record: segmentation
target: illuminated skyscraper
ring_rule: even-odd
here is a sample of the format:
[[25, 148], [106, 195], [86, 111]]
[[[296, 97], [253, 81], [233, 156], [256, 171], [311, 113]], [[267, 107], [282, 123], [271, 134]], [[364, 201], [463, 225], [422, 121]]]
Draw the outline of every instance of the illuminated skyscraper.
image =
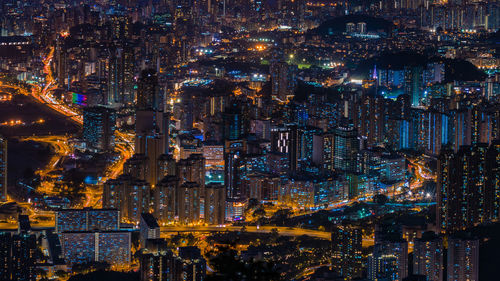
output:
[[32, 281], [36, 280], [36, 276], [35, 265], [37, 259], [36, 252], [37, 247], [36, 240], [36, 236], [31, 234], [25, 233], [20, 233], [12, 236], [11, 268], [12, 276], [12, 280], [16, 280], [20, 281], [23, 280]]
[[420, 275], [425, 275], [428, 281], [439, 281], [443, 280], [443, 271], [444, 267], [443, 262], [444, 250], [442, 238], [437, 236], [433, 232], [429, 233], [425, 233], [421, 239], [416, 239], [414, 242], [413, 252], [414, 256], [413, 261], [413, 273]]
[[438, 155], [440, 152], [442, 147], [452, 142], [452, 138], [450, 130], [449, 121], [449, 116], [445, 114], [437, 112], [430, 111], [425, 113], [427, 121], [426, 124], [425, 133], [426, 145], [425, 150], [426, 154], [431, 155]]
[[256, 134], [257, 137], [261, 139], [270, 140], [271, 138], [271, 120], [267, 119], [259, 119], [257, 120], [251, 120], [250, 128], [250, 132]]
[[154, 200], [153, 207], [155, 216], [159, 219], [160, 224], [172, 223], [175, 221], [176, 213], [176, 192], [180, 183], [179, 182], [179, 178], [175, 176], [166, 176], [155, 186], [154, 193]]
[[472, 144], [471, 135], [471, 130], [470, 123], [471, 117], [470, 110], [464, 109], [452, 111], [453, 125], [454, 149], [456, 152], [461, 146], [470, 145]]
[[405, 240], [399, 239], [401, 240], [383, 240], [375, 243], [374, 247], [373, 254], [369, 256], [368, 263], [368, 280], [385, 280], [402, 281], [408, 274], [408, 242]]
[[54, 60], [55, 62], [55, 66], [54, 71], [59, 84], [64, 88], [67, 84], [67, 77], [68, 79], [67, 70], [67, 63], [68, 59], [67, 52], [64, 42], [64, 40], [62, 37], [58, 37], [56, 41], [55, 54]]
[[411, 96], [412, 106], [416, 107], [421, 105], [421, 99], [423, 95], [423, 71], [422, 67], [418, 66], [413, 66], [405, 68], [405, 93]]
[[271, 130], [271, 148], [273, 152], [288, 154], [290, 149], [290, 137], [291, 139], [290, 129], [286, 127], [282, 126], [283, 127], [273, 127]]
[[286, 101], [290, 98], [294, 96], [297, 78], [296, 80], [295, 75], [296, 70], [293, 65], [289, 65], [285, 62], [273, 62], [270, 67], [271, 82], [272, 98], [282, 102]]
[[148, 157], [145, 155], [136, 153], [124, 163], [123, 168], [123, 174], [125, 174], [129, 175], [134, 178], [142, 180], [147, 180], [149, 176], [150, 172], [150, 168], [149, 164], [150, 164]]
[[134, 70], [134, 57], [133, 48], [126, 44], [118, 44], [118, 47], [111, 47], [108, 51], [109, 53], [107, 57], [108, 65], [108, 97], [107, 102], [110, 104], [120, 103], [125, 104], [133, 102], [134, 95], [133, 90], [134, 80], [133, 82]]
[[238, 168], [243, 156], [246, 151], [247, 142], [243, 140], [239, 140], [231, 141], [226, 140], [224, 147], [224, 154], [225, 170], [224, 181], [226, 188], [227, 195], [226, 198], [229, 199], [239, 199], [244, 197], [244, 191], [242, 188], [241, 176]]
[[142, 254], [140, 258], [140, 271], [141, 281], [151, 281], [174, 280], [179, 280], [180, 278], [179, 274], [177, 257], [173, 253], [171, 250], [167, 250], [154, 253], [150, 253]]
[[225, 189], [224, 185], [218, 184], [209, 184], [205, 186], [204, 207], [204, 217], [205, 223], [213, 225], [217, 225], [224, 224], [225, 219], [226, 195]]
[[202, 148], [203, 152], [203, 156], [205, 159], [205, 166], [206, 176], [205, 181], [207, 184], [212, 182], [216, 183], [220, 183], [224, 184], [224, 165], [225, 167], [224, 158], [224, 145], [220, 144], [212, 143], [205, 143]]
[[[384, 134], [387, 106], [387, 102], [381, 95], [363, 95], [356, 104], [356, 109], [349, 111], [349, 116], [352, 120], [359, 136], [365, 139], [368, 146], [374, 146], [383, 143], [385, 135]], [[341, 120], [340, 125], [342, 127], [346, 127], [351, 121]]]
[[205, 159], [202, 154], [192, 154], [186, 159], [180, 160], [177, 164], [177, 174], [181, 181], [181, 183], [188, 181], [192, 182], [196, 182], [202, 189], [205, 184]]
[[479, 240], [475, 239], [466, 238], [450, 237], [448, 241], [447, 270], [447, 281], [479, 281]]
[[137, 109], [141, 111], [162, 111], [163, 109], [161, 106], [162, 102], [159, 96], [158, 82], [158, 78], [155, 70], [148, 69], [142, 71], [138, 82], [137, 99]]
[[290, 129], [290, 152], [289, 156], [290, 162], [290, 169], [292, 173], [301, 172], [305, 172], [310, 171], [313, 163], [313, 154], [314, 136], [322, 133], [321, 129], [316, 127], [308, 126], [291, 126]]
[[198, 223], [200, 218], [200, 185], [195, 182], [185, 182], [179, 186], [176, 193], [177, 211], [180, 224], [187, 224]]
[[158, 173], [157, 171], [158, 181], [159, 181], [165, 177], [168, 176], [172, 176], [176, 175], [176, 162], [172, 155], [166, 154], [162, 154], [158, 159]]
[[155, 185], [160, 180], [158, 165], [158, 160], [166, 151], [165, 135], [161, 134], [157, 134], [153, 135], [147, 135], [143, 140], [145, 141], [144, 148], [145, 149], [144, 153], [146, 157], [147, 161], [147, 165], [148, 169], [146, 171], [146, 176], [145, 180], [150, 184]]
[[362, 230], [360, 229], [347, 226], [340, 226], [334, 228], [332, 232], [332, 249], [333, 255], [332, 260], [332, 264], [334, 268], [340, 275], [349, 280], [361, 277], [362, 269]]
[[249, 198], [253, 198], [259, 200], [260, 202], [265, 201], [274, 201], [278, 200], [278, 196], [281, 186], [281, 178], [276, 175], [268, 173], [256, 173], [248, 176], [246, 180], [246, 189], [248, 190]]
[[493, 219], [498, 219], [500, 216], [500, 149], [500, 140], [493, 141], [488, 150], [486, 157], [485, 170], [486, 168], [485, 191], [485, 217]]
[[119, 209], [122, 220], [138, 224], [140, 220], [140, 214], [149, 211], [151, 186], [145, 181], [135, 179], [127, 175], [123, 175], [115, 179], [109, 180], [104, 184], [103, 191], [103, 208]]
[[206, 272], [206, 261], [201, 254], [201, 250], [197, 247], [192, 246], [188, 247], [179, 247], [179, 261], [181, 265], [182, 276], [186, 276], [186, 280], [201, 281], [205, 280]]
[[140, 271], [141, 281], [157, 281], [166, 280], [179, 281], [184, 280], [197, 281], [201, 281], [205, 280], [206, 274], [206, 261], [201, 254], [200, 249], [196, 247], [178, 247], [179, 254], [175, 255], [170, 249], [163, 249], [143, 254], [140, 259]]
[[115, 142], [114, 135], [116, 124], [116, 118], [115, 111], [112, 109], [104, 107], [85, 107], [83, 115], [83, 138], [86, 142], [87, 148], [99, 151], [113, 150]]
[[335, 165], [334, 167], [335, 151], [335, 137], [333, 133], [325, 133], [321, 134], [315, 135], [313, 140], [314, 144], [313, 155], [313, 160], [316, 165], [321, 165], [324, 172], [330, 172], [334, 171]]
[[491, 145], [483, 144], [479, 144], [471, 146], [463, 146], [455, 153], [449, 150], [442, 152], [438, 159], [437, 192], [437, 224], [442, 232], [450, 233], [472, 227], [479, 224], [493, 221], [498, 219], [500, 202], [500, 184], [498, 180], [498, 173], [500, 165], [499, 148], [498, 142], [496, 141]]
[[2, 201], [6, 201], [7, 199], [7, 171], [8, 167], [7, 140], [6, 138], [0, 135], [0, 202]]
[[12, 236], [11, 264], [11, 280], [16, 281], [35, 281], [36, 277], [35, 264], [37, 260], [36, 254], [37, 246], [36, 240], [36, 236], [31, 234], [25, 233], [20, 233]]
[[[129, 16], [118, 13], [117, 13], [110, 15], [110, 38], [116, 42], [122, 42], [129, 37], [129, 28], [130, 20]], [[109, 4], [116, 5], [118, 4], [114, 3], [116, 4], [111, 3]]]
[[0, 279], [7, 279], [10, 274], [11, 253], [12, 243], [12, 236], [10, 232], [0, 232]]
[[35, 265], [36, 261], [36, 251], [37, 247], [35, 234], [33, 235], [26, 233], [21, 233], [12, 235], [10, 232], [0, 232], [0, 280], [31, 281], [36, 281], [36, 275]]
[[135, 125], [136, 136], [135, 141], [135, 153], [147, 155], [149, 169], [147, 175], [146, 180], [154, 186], [161, 178], [158, 174], [158, 160], [162, 155], [167, 154], [169, 145], [168, 141], [169, 131], [169, 114], [164, 112], [164, 107], [162, 95], [160, 95], [156, 71], [149, 69], [142, 71], [138, 82], [136, 120]]
[[242, 118], [243, 118], [240, 106], [236, 104], [232, 104], [232, 106], [226, 108], [223, 114], [223, 120], [224, 124], [223, 131], [223, 136], [225, 140], [238, 140], [243, 133], [243, 122]]
[[344, 123], [334, 130], [334, 166], [335, 170], [346, 172], [353, 173], [357, 171], [357, 160], [359, 149], [359, 142], [357, 134], [357, 130], [349, 123]]
[[[168, 114], [161, 111], [151, 111], [153, 110], [141, 111], [137, 110], [136, 113], [136, 120], [135, 129], [136, 133], [135, 146], [135, 153], [151, 155], [160, 155], [168, 153], [168, 145], [169, 123]], [[159, 151], [153, 153], [149, 151], [153, 149], [153, 148]]]

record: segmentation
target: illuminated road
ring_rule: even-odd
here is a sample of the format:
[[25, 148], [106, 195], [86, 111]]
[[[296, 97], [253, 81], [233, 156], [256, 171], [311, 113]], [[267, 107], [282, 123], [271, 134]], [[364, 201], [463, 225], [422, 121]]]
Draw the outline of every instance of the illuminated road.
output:
[[[330, 264], [323, 264], [321, 265], [320, 265], [309, 267], [305, 269], [299, 274], [294, 278], [293, 279], [293, 280], [297, 280], [302, 278], [305, 277], [312, 275], [318, 269], [322, 267], [328, 267], [332, 265]], [[307, 280], [309, 279], [304, 279]]]
[[[54, 78], [50, 65], [53, 59], [54, 49], [52, 46], [47, 56], [43, 58], [45, 78], [45, 85], [33, 85], [32, 90], [29, 91], [22, 87], [17, 85], [4, 83], [0, 82], [0, 88], [8, 88], [16, 90], [18, 93], [31, 96], [40, 103], [50, 108], [56, 112], [68, 118], [81, 127], [83, 124], [83, 117], [79, 111], [61, 102], [53, 97], [52, 91], [57, 89], [57, 83]], [[134, 154], [134, 136], [117, 131], [115, 132], [116, 145], [116, 149], [119, 153], [119, 159], [115, 162], [108, 166], [104, 176], [100, 182], [101, 184], [110, 178], [116, 178], [122, 171], [124, 162]], [[85, 191], [86, 199], [83, 206], [87, 207], [92, 206], [97, 207], [102, 193], [97, 190], [87, 188]], [[59, 145], [53, 140], [50, 142], [56, 147]], [[43, 170], [41, 174], [48, 174], [47, 170]], [[58, 163], [53, 162], [54, 166]], [[61, 146], [59, 149], [64, 150]], [[55, 157], [51, 161], [55, 161]], [[50, 187], [46, 186], [47, 190]]]
[[[52, 63], [54, 52], [54, 48], [52, 47], [46, 57], [42, 59], [44, 65], [43, 70], [45, 74], [45, 85], [34, 84], [30, 91], [18, 85], [4, 83], [0, 81], [0, 88], [14, 89], [17, 93], [31, 96], [37, 101], [71, 120], [79, 126], [83, 126], [83, 118], [79, 110], [72, 107], [58, 100], [51, 94], [57, 87], [57, 81], [55, 81], [50, 64]], [[123, 170], [123, 165], [134, 153], [134, 136], [117, 131], [115, 132], [116, 145], [116, 150], [120, 154], [118, 159], [113, 163], [109, 165], [105, 172], [105, 176], [100, 181], [101, 184], [108, 179], [117, 177]], [[56, 166], [61, 156], [68, 155], [70, 150], [67, 144], [67, 138], [54, 136], [45, 138], [39, 136], [38, 141], [43, 141], [48, 142], [56, 148], [56, 155], [51, 159], [49, 165], [38, 173], [45, 178]], [[87, 187], [85, 191], [85, 197], [84, 207], [98, 207], [101, 197], [102, 192], [100, 188], [93, 188]], [[53, 185], [46, 181], [41, 185], [43, 193], [49, 193], [52, 189]]]
[[[9, 88], [17, 90], [20, 94], [29, 95], [36, 99], [39, 102], [47, 106], [62, 115], [68, 118], [81, 127], [83, 124], [83, 117], [79, 111], [59, 101], [52, 96], [51, 92], [57, 88], [55, 79], [54, 79], [50, 65], [53, 58], [54, 48], [51, 48], [49, 54], [43, 59], [44, 67], [44, 72], [46, 76], [45, 86], [33, 85], [31, 92], [17, 85], [7, 84], [0, 82], [0, 88]], [[116, 146], [117, 151], [120, 153], [120, 159], [117, 163], [111, 164], [107, 171], [105, 179], [117, 177], [122, 171], [124, 162], [134, 154], [134, 136], [122, 132], [116, 131], [115, 136], [117, 145]]]
[[115, 132], [116, 142], [115, 149], [120, 153], [120, 157], [118, 161], [109, 166], [104, 176], [101, 180], [102, 183], [109, 179], [113, 179], [120, 175], [123, 170], [123, 166], [126, 160], [132, 157], [134, 153], [134, 136], [132, 135], [117, 131]]
[[64, 136], [37, 136], [35, 137], [27, 137], [22, 139], [22, 141], [29, 141], [42, 142], [47, 143], [54, 147], [55, 151], [55, 155], [51, 158], [48, 165], [43, 169], [36, 172], [43, 177], [54, 170], [56, 166], [59, 162], [62, 156], [67, 156], [71, 153], [71, 149], [68, 144], [68, 138]]
[[[255, 227], [257, 226], [245, 226], [246, 232], [255, 233], [271, 233], [273, 229], [277, 229], [279, 234], [283, 236], [303, 236], [303, 235], [320, 239], [331, 240], [331, 233], [325, 231], [288, 227], [266, 226]], [[161, 227], [161, 231], [164, 236], [169, 236], [176, 233], [181, 232], [213, 232], [236, 231], [241, 231], [243, 227], [239, 226], [170, 226], [166, 227]], [[373, 245], [373, 239], [369, 238], [363, 238], [363, 246], [368, 246]]]
[[[258, 228], [255, 226], [246, 226], [246, 231], [254, 233], [270, 233], [273, 228], [277, 228], [280, 235], [289, 236], [300, 236], [304, 235], [317, 238], [331, 240], [331, 233], [323, 231], [298, 228], [267, 226], [261, 226]], [[242, 227], [240, 226], [226, 226], [222, 227], [216, 226], [173, 226], [169, 227], [162, 227], [161, 230], [163, 234], [167, 236], [177, 232], [212, 232], [235, 231], [240, 231]], [[426, 166], [420, 162], [411, 160], [410, 163], [416, 167], [414, 179], [409, 184], [409, 190], [415, 190], [421, 188], [425, 180], [430, 180], [435, 179], [435, 176], [426, 172]], [[368, 195], [361, 198], [360, 197], [330, 205], [328, 209], [342, 208], [358, 202], [372, 200], [373, 195]], [[408, 192], [403, 189], [404, 183], [398, 183], [391, 188], [387, 188], [382, 194], [393, 197], [395, 196], [402, 195], [406, 192]], [[374, 242], [373, 237], [363, 237], [363, 247], [373, 246]], [[297, 213], [298, 216], [300, 216], [315, 212]]]
[[[55, 85], [56, 81], [54, 80], [50, 65], [53, 57], [54, 48], [51, 49], [47, 57], [43, 60], [44, 64], [44, 71], [46, 74], [46, 79], [47, 85], [40, 91], [32, 91], [32, 95], [36, 98], [44, 102], [58, 112], [72, 119], [76, 123], [83, 126], [83, 118], [80, 113], [66, 105], [58, 101], [52, 97], [51, 92], [54, 88], [50, 85]], [[109, 166], [106, 172], [106, 176], [102, 178], [101, 183], [110, 178], [115, 178], [122, 172], [125, 161], [133, 155], [134, 152], [133, 145], [134, 136], [117, 131], [115, 132], [116, 144], [116, 149], [120, 154], [120, 159]]]
[[35, 172], [41, 177], [42, 181], [40, 187], [37, 191], [43, 193], [53, 195], [55, 194], [52, 189], [54, 185], [53, 182], [54, 179], [49, 175], [56, 170], [58, 164], [62, 158], [71, 154], [72, 150], [68, 143], [68, 137], [64, 136], [34, 136], [32, 137], [27, 137], [22, 139], [22, 141], [31, 141], [47, 143], [54, 148], [55, 154], [51, 158], [46, 166]]
[[417, 168], [414, 170], [416, 171], [415, 175], [420, 181], [429, 180], [436, 180], [436, 176], [428, 171], [428, 169], [422, 161], [412, 160], [410, 160], [411, 165]]
[[[331, 233], [323, 231], [305, 229], [297, 228], [279, 227], [273, 226], [261, 226], [257, 228], [256, 226], [246, 226], [246, 232], [259, 233], [271, 233], [272, 229], [274, 228], [278, 229], [279, 234], [285, 236], [300, 236], [304, 235], [308, 236], [327, 240], [331, 239]], [[190, 232], [213, 232], [236, 231], [241, 231], [242, 227], [240, 226], [192, 226], [194, 227], [186, 226], [175, 226], [171, 227], [161, 227], [161, 233]]]

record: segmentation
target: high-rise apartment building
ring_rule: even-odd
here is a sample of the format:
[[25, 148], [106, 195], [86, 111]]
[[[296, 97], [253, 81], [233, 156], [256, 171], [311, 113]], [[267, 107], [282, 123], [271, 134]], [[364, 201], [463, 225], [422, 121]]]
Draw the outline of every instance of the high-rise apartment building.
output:
[[122, 221], [126, 221], [137, 224], [140, 220], [140, 214], [144, 212], [148, 212], [149, 210], [151, 199], [151, 188], [150, 184], [142, 180], [137, 180], [127, 175], [123, 175], [115, 179], [109, 180], [104, 184], [103, 191], [103, 208], [111, 208], [119, 210]]
[[166, 176], [155, 186], [154, 193], [154, 201], [153, 206], [155, 215], [158, 219], [160, 224], [164, 224], [173, 223], [176, 217], [176, 193], [180, 184], [179, 178], [175, 176]]
[[78, 232], [63, 232], [60, 236], [62, 250], [64, 258], [67, 264], [74, 265], [72, 264], [95, 262], [108, 262], [109, 264], [121, 267], [126, 267], [130, 265], [131, 253], [131, 232], [125, 231], [106, 231], [98, 232], [80, 231]]
[[450, 237], [448, 240], [447, 269], [447, 281], [475, 281], [479, 280], [479, 240], [468, 238]]
[[368, 280], [387, 280], [402, 281], [408, 274], [408, 242], [405, 240], [389, 240], [385, 239], [374, 244], [373, 254], [368, 257]]
[[295, 74], [296, 70], [293, 65], [289, 65], [285, 62], [273, 62], [270, 67], [271, 82], [272, 98], [282, 102], [286, 102], [289, 98], [293, 97], [296, 85], [296, 81]]
[[156, 185], [161, 179], [158, 160], [168, 153], [169, 149], [169, 123], [170, 117], [168, 113], [164, 112], [164, 100], [159, 88], [158, 81], [158, 77], [155, 70], [147, 69], [142, 72], [138, 82], [136, 115], [135, 118], [135, 129], [136, 133], [135, 142], [135, 153], [145, 155], [148, 167], [145, 180], [152, 185]]
[[478, 144], [471, 146], [463, 146], [455, 153], [450, 150], [443, 151], [440, 155], [438, 159], [437, 192], [437, 224], [441, 231], [449, 233], [466, 229], [482, 223], [486, 223], [498, 219], [500, 202], [500, 184], [498, 180], [498, 175], [500, 164], [500, 144], [496, 141], [489, 146], [486, 144]]
[[69, 209], [57, 210], [55, 213], [55, 232], [60, 233], [70, 231], [92, 231], [96, 230], [101, 231], [113, 231], [119, 229], [120, 217], [120, 213], [118, 209], [99, 209], [86, 208], [82, 209]]
[[36, 236], [25, 232], [14, 234], [7, 232], [0, 232], [0, 280], [25, 281], [33, 281], [37, 280], [36, 267], [37, 256], [36, 255], [37, 245], [36, 240]]
[[201, 254], [200, 249], [196, 247], [180, 247], [178, 250], [178, 255], [174, 254], [170, 249], [163, 249], [156, 251], [150, 251], [141, 255], [140, 260], [140, 271], [141, 281], [159, 281], [163, 280], [180, 281], [184, 280], [201, 281], [205, 280], [206, 274], [206, 261]]
[[6, 201], [7, 199], [7, 174], [8, 164], [7, 143], [7, 139], [4, 137], [0, 135], [0, 202], [2, 201]]
[[236, 104], [231, 104], [231, 106], [226, 108], [223, 114], [223, 136], [225, 140], [236, 140], [240, 139], [240, 138], [243, 133], [243, 119], [242, 110], [240, 106]]
[[141, 281], [151, 281], [172, 280], [172, 281], [180, 279], [178, 267], [178, 262], [176, 257], [171, 250], [167, 250], [154, 253], [146, 253], [141, 255], [140, 260], [140, 271]]
[[178, 215], [178, 219], [181, 224], [189, 224], [198, 223], [200, 218], [200, 195], [201, 189], [199, 183], [187, 181], [180, 185], [179, 185], [176, 193], [177, 211]]
[[322, 133], [322, 130], [320, 128], [309, 126], [290, 126], [290, 151], [289, 149], [290, 170], [294, 173], [305, 172], [309, 170], [313, 164], [313, 156], [314, 140], [314, 136]]
[[224, 159], [224, 145], [215, 143], [204, 143], [202, 148], [203, 154], [204, 159], [205, 157], [205, 168], [206, 174], [205, 181], [207, 184], [212, 182], [215, 183], [220, 183], [224, 184], [224, 168], [225, 164]]
[[127, 159], [123, 166], [123, 173], [132, 177], [136, 179], [147, 181], [150, 177], [150, 162], [147, 156], [144, 154], [135, 153], [131, 158]]
[[362, 229], [346, 226], [338, 226], [332, 232], [332, 250], [333, 254], [332, 261], [333, 268], [342, 276], [346, 279], [349, 280], [361, 277], [362, 271]]
[[422, 104], [421, 100], [423, 92], [423, 68], [419, 66], [413, 66], [405, 68], [405, 93], [411, 97], [411, 102], [412, 106], [416, 107]]
[[137, 99], [137, 109], [141, 111], [162, 111], [161, 104], [162, 106], [162, 99], [160, 99], [158, 81], [158, 77], [155, 70], [151, 69], [147, 69], [142, 71], [138, 82]]
[[194, 246], [187, 247], [179, 247], [179, 255], [178, 257], [180, 265], [180, 269], [182, 273], [186, 280], [201, 281], [205, 280], [206, 274], [206, 261], [203, 257], [199, 248]]
[[20, 281], [23, 280], [32, 281], [36, 280], [36, 275], [35, 266], [37, 259], [36, 253], [37, 247], [36, 236], [31, 234], [25, 233], [20, 233], [12, 236], [12, 241], [11, 264], [12, 280], [16, 280]]
[[181, 183], [188, 182], [186, 181], [192, 182], [196, 182], [202, 189], [205, 185], [205, 159], [202, 154], [192, 154], [186, 159], [181, 159], [177, 164], [177, 175], [181, 181]]
[[443, 265], [444, 250], [443, 241], [441, 237], [435, 235], [435, 234], [431, 232], [429, 233], [424, 233], [422, 238], [417, 239], [414, 241], [413, 254], [414, 255], [413, 262], [413, 274], [422, 275], [426, 276], [428, 281], [439, 281], [443, 280], [443, 276], [444, 264]]
[[224, 185], [218, 184], [209, 184], [205, 186], [204, 205], [204, 217], [205, 223], [212, 225], [217, 225], [224, 224], [225, 218], [226, 197], [226, 193]]
[[10, 276], [11, 264], [11, 260], [12, 240], [12, 236], [10, 232], [0, 232], [0, 279], [6, 279]]
[[96, 107], [88, 107], [84, 108], [83, 117], [83, 138], [88, 149], [99, 151], [104, 151], [113, 150], [115, 142], [114, 135], [116, 124], [116, 117], [114, 109], [98, 106]]
[[359, 149], [359, 142], [357, 134], [357, 130], [353, 126], [353, 125], [346, 122], [334, 130], [334, 166], [335, 170], [351, 173], [357, 172], [357, 160]]
[[35, 266], [37, 258], [36, 255], [37, 244], [35, 235], [24, 233], [13, 234], [9, 232], [2, 232], [0, 235], [0, 280], [31, 281], [35, 281], [37, 276]]
[[175, 176], [176, 174], [176, 162], [172, 155], [168, 154], [161, 154], [157, 161], [157, 170], [158, 181], [161, 181], [164, 177], [169, 176]]
[[240, 177], [238, 166], [239, 168], [243, 156], [246, 152], [247, 148], [247, 142], [244, 140], [240, 140], [230, 141], [226, 140], [224, 147], [224, 156], [225, 168], [224, 181], [226, 188], [227, 195], [226, 198], [231, 199], [239, 199], [244, 197], [244, 190], [242, 190], [241, 175]]
[[[366, 140], [366, 146], [376, 146], [383, 143], [385, 135], [384, 133], [386, 116], [387, 116], [387, 101], [380, 95], [369, 95], [365, 95], [355, 103], [355, 108], [347, 112], [347, 117], [352, 120], [359, 136]], [[348, 127], [351, 125], [345, 120], [340, 120], [340, 127]]]
[[324, 133], [322, 134], [314, 135], [313, 140], [314, 144], [313, 155], [313, 162], [318, 165], [321, 165], [322, 170], [327, 173], [335, 170], [334, 162], [335, 156], [335, 135], [332, 133]]

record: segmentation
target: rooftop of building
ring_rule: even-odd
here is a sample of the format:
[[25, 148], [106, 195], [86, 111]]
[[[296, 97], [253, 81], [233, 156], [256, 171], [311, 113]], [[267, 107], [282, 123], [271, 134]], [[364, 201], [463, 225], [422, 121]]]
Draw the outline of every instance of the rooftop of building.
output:
[[149, 228], [159, 228], [159, 225], [156, 219], [152, 214], [148, 213], [142, 213], [141, 216], [141, 218], [146, 224]]

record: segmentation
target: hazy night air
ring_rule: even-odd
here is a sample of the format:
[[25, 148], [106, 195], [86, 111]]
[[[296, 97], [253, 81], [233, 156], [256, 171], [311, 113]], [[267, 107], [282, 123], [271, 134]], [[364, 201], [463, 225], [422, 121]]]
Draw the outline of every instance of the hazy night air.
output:
[[480, 281], [497, 280], [500, 244], [500, 58], [499, 51], [500, 2], [491, 0], [408, 1], [394, 0], [343, 1], [331, 0], [35, 0], [31, 1], [3, 0], [0, 4], [0, 281], [79, 280], [182, 281], [346, 281]]

